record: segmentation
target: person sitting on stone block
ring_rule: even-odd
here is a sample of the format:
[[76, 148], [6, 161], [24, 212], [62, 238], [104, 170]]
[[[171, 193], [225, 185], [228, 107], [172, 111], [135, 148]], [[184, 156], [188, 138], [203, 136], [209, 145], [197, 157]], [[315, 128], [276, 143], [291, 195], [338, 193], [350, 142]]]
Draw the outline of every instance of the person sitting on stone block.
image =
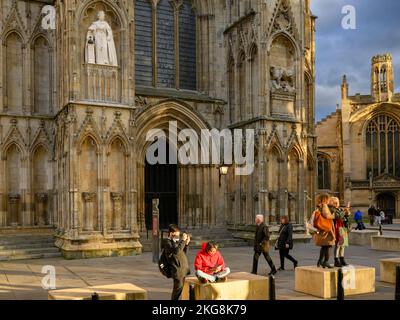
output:
[[212, 283], [220, 281], [225, 281], [227, 276], [230, 272], [229, 268], [225, 266], [224, 260], [221, 254], [218, 250], [217, 244], [211, 241], [203, 244], [201, 250], [197, 253], [194, 264], [195, 268], [195, 273], [200, 282], [205, 283], [211, 282]]

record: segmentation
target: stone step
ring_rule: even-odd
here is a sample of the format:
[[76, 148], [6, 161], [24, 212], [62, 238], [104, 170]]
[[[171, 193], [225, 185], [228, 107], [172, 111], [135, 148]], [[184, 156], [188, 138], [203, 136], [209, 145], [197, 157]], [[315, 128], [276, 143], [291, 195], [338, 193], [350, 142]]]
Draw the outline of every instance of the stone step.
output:
[[48, 253], [40, 252], [39, 253], [29, 254], [18, 254], [10, 256], [0, 256], [0, 261], [20, 260], [40, 259], [44, 259], [51, 258], [61, 257], [61, 253], [59, 252], [52, 252]]
[[0, 256], [4, 257], [5, 256], [11, 256], [26, 255], [30, 255], [48, 253], [56, 253], [60, 250], [56, 247], [45, 247], [43, 248], [35, 248], [25, 249], [5, 250], [1, 250], [0, 252]]
[[0, 252], [3, 250], [23, 249], [37, 248], [50, 247], [54, 246], [54, 240], [50, 240], [52, 241], [41, 241], [35, 242], [17, 243], [0, 244]]

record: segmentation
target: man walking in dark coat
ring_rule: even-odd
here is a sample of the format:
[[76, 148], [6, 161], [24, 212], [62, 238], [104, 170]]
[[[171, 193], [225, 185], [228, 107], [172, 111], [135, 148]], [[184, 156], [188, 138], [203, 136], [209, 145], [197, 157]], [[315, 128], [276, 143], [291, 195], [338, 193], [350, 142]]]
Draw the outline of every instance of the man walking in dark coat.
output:
[[190, 238], [187, 234], [183, 233], [181, 239], [180, 234], [180, 230], [178, 226], [174, 225], [170, 225], [168, 232], [168, 239], [163, 240], [163, 248], [164, 250], [171, 268], [172, 277], [173, 281], [173, 289], [171, 297], [171, 300], [179, 300], [182, 292], [186, 276], [190, 273], [190, 269], [186, 253], [190, 242]]
[[270, 239], [269, 231], [267, 226], [264, 222], [264, 218], [263, 215], [257, 215], [255, 221], [256, 225], [257, 225], [255, 234], [254, 251], [253, 264], [253, 268], [252, 273], [257, 274], [258, 265], [258, 261], [261, 254], [263, 254], [265, 258], [271, 269], [269, 275], [274, 275], [277, 271], [275, 266], [269, 254], [269, 237]]

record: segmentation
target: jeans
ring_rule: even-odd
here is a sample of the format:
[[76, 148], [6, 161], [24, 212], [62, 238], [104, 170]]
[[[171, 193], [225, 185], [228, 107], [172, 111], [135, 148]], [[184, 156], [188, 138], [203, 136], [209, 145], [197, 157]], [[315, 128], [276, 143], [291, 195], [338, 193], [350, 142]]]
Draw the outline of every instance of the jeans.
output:
[[205, 279], [213, 283], [217, 281], [218, 279], [223, 278], [230, 274], [230, 268], [226, 267], [224, 270], [218, 273], [211, 275], [204, 272], [200, 270], [196, 270], [195, 275], [200, 279]]
[[[253, 268], [252, 272], [253, 274], [257, 274], [258, 265], [258, 261], [261, 254], [261, 252], [255, 251], [253, 258]], [[263, 252], [264, 257], [269, 265], [271, 269], [271, 271], [275, 271], [276, 269], [274, 264], [268, 252]]]
[[292, 262], [294, 263], [298, 263], [296, 262], [298, 261], [289, 254], [290, 249], [286, 248], [281, 248], [283, 249], [279, 249], [280, 260], [281, 268], [284, 269], [284, 264], [285, 258], [286, 258]]

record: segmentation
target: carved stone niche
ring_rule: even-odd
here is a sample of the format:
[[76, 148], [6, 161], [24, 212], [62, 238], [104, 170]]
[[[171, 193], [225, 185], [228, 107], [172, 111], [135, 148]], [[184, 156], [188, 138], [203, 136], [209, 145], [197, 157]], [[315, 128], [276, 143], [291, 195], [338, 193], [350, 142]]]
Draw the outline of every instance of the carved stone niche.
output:
[[293, 117], [295, 109], [294, 108], [296, 96], [296, 66], [295, 59], [296, 51], [292, 41], [286, 35], [278, 35], [273, 41], [269, 53], [270, 67], [269, 71], [270, 77], [269, 86], [270, 84], [271, 112], [272, 115], [288, 117]]
[[121, 22], [117, 15], [112, 8], [105, 3], [100, 1], [91, 3], [83, 14], [79, 27], [80, 39], [80, 49], [82, 60], [82, 98], [88, 101], [117, 103], [121, 101], [121, 84], [120, 65], [122, 50], [122, 27]]
[[8, 206], [9, 204], [8, 211], [8, 225], [15, 227], [19, 225], [21, 223], [19, 206], [21, 197], [21, 195], [16, 193], [9, 193], [8, 196]]

